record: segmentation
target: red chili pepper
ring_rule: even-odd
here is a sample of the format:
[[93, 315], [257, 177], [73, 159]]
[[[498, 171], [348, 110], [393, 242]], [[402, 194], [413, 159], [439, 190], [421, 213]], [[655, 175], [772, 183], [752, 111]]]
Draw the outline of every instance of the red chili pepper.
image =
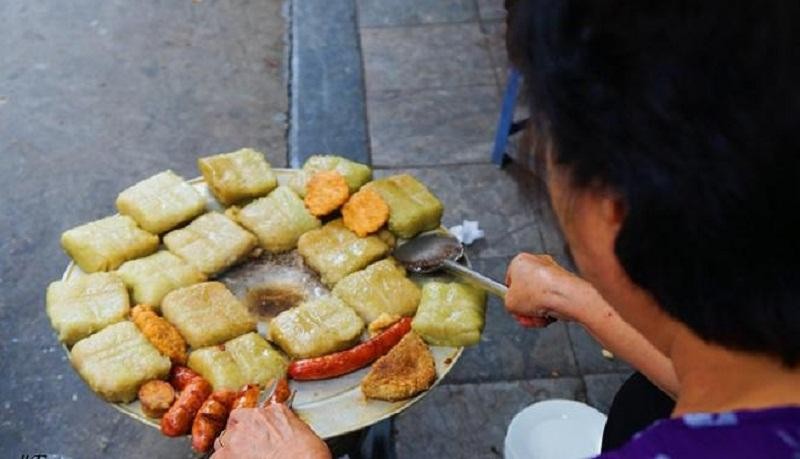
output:
[[298, 380], [315, 380], [331, 378], [352, 372], [366, 366], [385, 354], [401, 340], [403, 336], [411, 330], [411, 318], [403, 318], [373, 338], [350, 349], [320, 357], [305, 359], [292, 362], [289, 367], [288, 372], [289, 376]]

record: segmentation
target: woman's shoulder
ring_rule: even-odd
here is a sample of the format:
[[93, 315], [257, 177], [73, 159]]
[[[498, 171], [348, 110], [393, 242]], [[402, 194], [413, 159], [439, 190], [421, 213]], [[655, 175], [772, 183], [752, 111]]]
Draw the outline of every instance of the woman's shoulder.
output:
[[643, 431], [635, 435], [631, 441], [619, 449], [599, 456], [600, 459], [632, 458], [665, 458], [720, 457], [734, 458], [743, 457], [797, 458], [800, 453], [800, 407], [781, 407], [759, 410], [747, 410], [717, 413], [692, 413], [673, 419], [658, 421]]

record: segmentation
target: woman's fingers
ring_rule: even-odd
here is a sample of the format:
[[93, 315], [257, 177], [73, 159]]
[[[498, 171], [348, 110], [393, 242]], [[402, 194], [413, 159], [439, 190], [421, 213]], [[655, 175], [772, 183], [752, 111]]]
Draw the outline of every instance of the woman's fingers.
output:
[[512, 313], [512, 315], [519, 324], [524, 327], [529, 328], [540, 328], [544, 327], [548, 325], [554, 321], [554, 319], [538, 317], [521, 315], [520, 314]]

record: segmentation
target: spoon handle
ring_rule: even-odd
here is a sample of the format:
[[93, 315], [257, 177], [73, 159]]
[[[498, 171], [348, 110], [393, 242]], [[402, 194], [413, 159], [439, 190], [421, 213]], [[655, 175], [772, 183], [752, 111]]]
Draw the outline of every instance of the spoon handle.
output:
[[445, 260], [442, 265], [442, 268], [471, 284], [497, 296], [504, 300], [508, 289], [506, 286], [469, 268], [451, 260]]

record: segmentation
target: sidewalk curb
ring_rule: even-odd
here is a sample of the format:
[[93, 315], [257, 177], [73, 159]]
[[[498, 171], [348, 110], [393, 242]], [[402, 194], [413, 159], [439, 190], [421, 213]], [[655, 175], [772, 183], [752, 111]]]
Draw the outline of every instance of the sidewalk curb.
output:
[[289, 167], [300, 167], [310, 155], [322, 153], [336, 154], [367, 164], [371, 163], [367, 125], [365, 92], [362, 59], [355, 0], [297, 0], [290, 3], [290, 95], [290, 120], [287, 152]]

